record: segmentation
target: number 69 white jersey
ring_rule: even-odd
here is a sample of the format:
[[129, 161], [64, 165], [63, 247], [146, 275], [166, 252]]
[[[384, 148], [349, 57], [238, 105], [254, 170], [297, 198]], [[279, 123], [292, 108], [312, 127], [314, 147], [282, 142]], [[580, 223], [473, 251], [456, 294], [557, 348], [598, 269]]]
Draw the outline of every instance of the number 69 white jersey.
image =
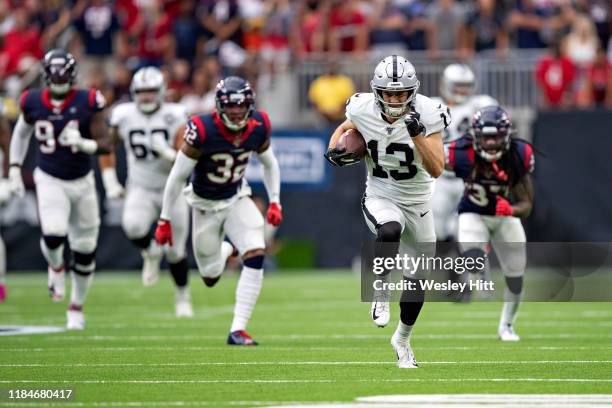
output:
[[[424, 203], [430, 199], [433, 179], [423, 167], [421, 157], [412, 140], [402, 118], [391, 124], [384, 120], [372, 93], [359, 93], [352, 96], [347, 103], [346, 116], [357, 128], [364, 138], [367, 146], [366, 162], [368, 173], [366, 188], [366, 196], [385, 198], [401, 206]], [[449, 124], [451, 119], [447, 107], [441, 103], [435, 103], [432, 99], [417, 93], [414, 103], [414, 108], [420, 115], [420, 119], [424, 126], [426, 136], [443, 131]]]
[[152, 137], [156, 134], [162, 135], [172, 148], [175, 144], [175, 138], [178, 129], [183, 129], [188, 119], [187, 113], [181, 105], [173, 103], [163, 103], [159, 109], [151, 115], [147, 115], [141, 112], [133, 101], [117, 105], [111, 113], [110, 122], [111, 126], [117, 127], [120, 137], [124, 142], [127, 157], [128, 169], [128, 175], [127, 184], [150, 189], [163, 189], [173, 163], [159, 156], [152, 148]]

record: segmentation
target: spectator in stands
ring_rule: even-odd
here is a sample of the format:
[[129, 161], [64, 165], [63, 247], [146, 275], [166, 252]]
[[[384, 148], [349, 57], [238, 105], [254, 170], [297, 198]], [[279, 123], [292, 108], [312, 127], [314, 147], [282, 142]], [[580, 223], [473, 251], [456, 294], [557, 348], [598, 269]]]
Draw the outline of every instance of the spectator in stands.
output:
[[408, 19], [399, 6], [392, 0], [373, 0], [373, 9], [368, 19], [369, 33], [370, 53], [374, 59], [378, 59], [391, 54], [403, 54], [407, 51], [405, 29], [408, 24]]
[[107, 0], [81, 0], [76, 10], [77, 14], [74, 20], [73, 25], [84, 49], [83, 55], [79, 59], [79, 73], [82, 80], [91, 76], [94, 71], [101, 67], [107, 78], [112, 76], [115, 69], [116, 56], [114, 54], [117, 49], [117, 42], [120, 41], [120, 25], [118, 19], [114, 13], [112, 4]]
[[516, 9], [512, 11], [509, 17], [509, 29], [515, 33], [516, 47], [521, 49], [544, 48], [547, 46], [539, 34], [544, 29], [545, 23], [545, 16], [541, 15], [544, 13], [537, 6], [534, 0], [517, 0], [517, 5]]
[[408, 48], [412, 50], [427, 50], [431, 58], [437, 55], [437, 49], [435, 45], [435, 29], [432, 22], [428, 18], [427, 12], [428, 6], [425, 0], [413, 0], [406, 6], [402, 7], [407, 18], [408, 24], [405, 28], [406, 40]]
[[43, 49], [49, 49], [54, 48], [54, 44], [58, 38], [71, 24], [71, 12], [69, 5], [60, 0], [43, 0], [40, 2], [33, 2], [36, 6], [35, 19], [42, 34], [42, 43]]
[[550, 54], [544, 55], [537, 64], [536, 69], [536, 81], [542, 92], [542, 107], [545, 109], [551, 109], [568, 108], [574, 106], [574, 95], [573, 84], [575, 73], [575, 69], [571, 60], [562, 54], [560, 40], [559, 38], [550, 45]]
[[587, 83], [586, 88], [588, 92], [589, 102], [589, 106], [600, 107], [605, 107], [612, 108], [612, 63], [607, 58], [605, 50], [601, 44], [597, 52], [596, 58], [593, 64], [589, 67], [587, 75]]
[[204, 28], [208, 44], [207, 47], [209, 53], [215, 53], [223, 42], [230, 41], [241, 47], [243, 46], [242, 39], [242, 20], [239, 7], [237, 0], [202, 0], [200, 3], [199, 16], [201, 23]]
[[[263, 29], [263, 35], [260, 53], [264, 66], [264, 71], [273, 77], [275, 73], [286, 71], [291, 59], [291, 50], [290, 43], [296, 40], [291, 37], [296, 33], [291, 30], [296, 15], [290, 4], [289, 0], [270, 0], [267, 5], [265, 25]], [[270, 83], [274, 84], [273, 79]]]
[[496, 50], [498, 55], [502, 56], [506, 54], [508, 49], [508, 35], [506, 29], [506, 18], [498, 0], [477, 0], [476, 9], [469, 13], [463, 28], [463, 40], [464, 42], [461, 54], [464, 58], [470, 58], [476, 52], [481, 52], [487, 50]]
[[185, 60], [190, 62], [195, 60], [199, 53], [199, 49], [203, 50], [203, 44], [201, 39], [204, 34], [204, 30], [199, 19], [197, 17], [195, 11], [195, 5], [193, 1], [181, 1], [180, 6], [179, 13], [172, 23], [172, 36], [174, 51], [174, 56], [179, 59]]
[[591, 19], [595, 25], [600, 42], [603, 44], [603, 48], [606, 49], [612, 35], [612, 7], [609, 0], [581, 0], [587, 3], [584, 8], [589, 14]]
[[345, 75], [339, 74], [339, 65], [337, 59], [331, 59], [327, 65], [327, 73], [315, 79], [310, 86], [308, 95], [310, 100], [318, 111], [327, 122], [328, 127], [334, 127], [340, 124], [345, 118], [345, 108], [346, 100], [355, 93], [355, 86], [351, 78]]
[[295, 41], [293, 45], [294, 49], [294, 54], [299, 61], [311, 53], [318, 53], [325, 50], [325, 40], [329, 11], [329, 5], [328, 1], [308, 0], [300, 0], [294, 24], [292, 26], [292, 37]]
[[1, 39], [2, 48], [0, 50], [0, 78], [5, 78], [10, 75], [17, 74], [20, 69], [20, 65], [25, 58], [27, 62], [33, 58], [37, 60], [42, 57], [42, 50], [41, 33], [37, 25], [30, 24], [32, 15], [24, 8], [19, 8], [12, 11], [13, 23], [12, 27]]
[[564, 39], [562, 45], [564, 54], [571, 60], [576, 69], [574, 84], [576, 95], [576, 102], [578, 106], [583, 108], [590, 106], [591, 92], [587, 85], [587, 77], [589, 68], [595, 61], [599, 44], [599, 40], [596, 33], [595, 27], [587, 15], [580, 14], [575, 17], [571, 30]]
[[466, 9], [465, 5], [454, 0], [435, 0], [427, 10], [427, 15], [432, 24], [433, 29], [432, 34], [434, 36], [433, 41], [434, 49], [444, 51], [459, 50], [461, 47], [461, 39], [463, 23], [466, 17]]
[[142, 18], [142, 23], [138, 29], [138, 53], [139, 61], [138, 68], [150, 65], [153, 66], [161, 66], [164, 62], [172, 60], [172, 40], [171, 33], [172, 25], [170, 16], [165, 11], [163, 5], [163, 0], [150, 0], [141, 8]]
[[351, 52], [363, 56], [368, 46], [368, 28], [365, 16], [359, 9], [356, 0], [332, 0], [329, 18], [328, 39], [328, 48], [331, 53], [346, 52]]

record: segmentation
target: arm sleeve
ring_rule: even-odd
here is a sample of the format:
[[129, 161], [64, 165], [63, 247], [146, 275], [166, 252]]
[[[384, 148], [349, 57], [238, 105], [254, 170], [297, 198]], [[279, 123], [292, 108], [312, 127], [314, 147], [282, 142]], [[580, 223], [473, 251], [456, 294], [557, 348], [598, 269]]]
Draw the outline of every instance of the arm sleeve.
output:
[[281, 182], [279, 165], [271, 147], [270, 147], [263, 152], [258, 154], [258, 158], [263, 166], [263, 180], [268, 196], [270, 202], [280, 203], [280, 182]]
[[14, 128], [10, 143], [9, 152], [9, 161], [10, 165], [22, 165], [28, 150], [30, 140], [34, 126], [27, 123], [22, 115], [20, 115]]
[[185, 184], [185, 181], [191, 173], [197, 164], [197, 160], [190, 158], [183, 153], [179, 151], [176, 159], [167, 180], [163, 197], [162, 212], [161, 210], [160, 218], [170, 221], [170, 214], [173, 207]]

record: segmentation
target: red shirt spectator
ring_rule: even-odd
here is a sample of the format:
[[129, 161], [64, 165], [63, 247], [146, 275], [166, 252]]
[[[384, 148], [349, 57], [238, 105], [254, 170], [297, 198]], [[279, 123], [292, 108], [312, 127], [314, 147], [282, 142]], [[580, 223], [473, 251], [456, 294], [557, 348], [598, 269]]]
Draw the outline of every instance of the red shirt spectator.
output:
[[150, 10], [151, 18], [144, 26], [139, 37], [139, 57], [149, 63], [154, 64], [160, 62], [163, 58], [165, 53], [168, 49], [169, 43], [169, 36], [172, 26], [171, 20], [167, 14], [159, 10]]
[[367, 38], [366, 18], [357, 8], [355, 4], [352, 0], [345, 0], [341, 3], [333, 8], [330, 13], [329, 24], [330, 51], [352, 52], [365, 50]]
[[606, 106], [607, 101], [612, 101], [612, 99], [609, 94], [612, 90], [612, 63], [608, 61], [604, 49], [599, 47], [596, 60], [588, 70], [587, 77], [588, 89], [591, 93], [590, 98], [593, 104], [597, 106]]
[[539, 85], [544, 93], [544, 102], [546, 107], [561, 107], [567, 104], [568, 100], [567, 97], [572, 91], [572, 85], [575, 74], [575, 68], [573, 64], [567, 57], [559, 55], [546, 55], [538, 63], [536, 69], [536, 78]]
[[13, 74], [17, 69], [22, 58], [28, 56], [38, 59], [42, 58], [41, 35], [36, 25], [28, 26], [28, 13], [23, 9], [19, 9], [14, 12], [15, 22], [15, 27], [3, 37], [3, 42], [4, 46], [0, 51], [0, 76], [7, 76]]

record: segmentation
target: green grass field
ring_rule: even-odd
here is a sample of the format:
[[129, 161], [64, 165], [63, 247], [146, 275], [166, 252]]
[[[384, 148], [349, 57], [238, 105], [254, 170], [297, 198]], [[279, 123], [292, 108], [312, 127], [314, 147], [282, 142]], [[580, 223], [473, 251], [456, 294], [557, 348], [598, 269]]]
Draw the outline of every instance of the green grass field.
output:
[[[9, 402], [6, 396], [8, 388], [73, 388], [75, 396], [72, 402], [53, 402], [51, 406], [263, 406], [333, 402], [354, 402], [357, 397], [397, 394], [612, 394], [612, 308], [610, 303], [523, 303], [517, 326], [522, 342], [515, 344], [499, 343], [496, 334], [500, 305], [496, 303], [451, 304], [447, 303], [426, 303], [413, 334], [412, 345], [421, 368], [416, 370], [398, 370], [389, 340], [395, 326], [377, 329], [369, 319], [369, 305], [359, 302], [359, 281], [355, 275], [335, 271], [311, 273], [279, 272], [267, 276], [249, 330], [261, 346], [241, 349], [224, 345], [232, 316], [236, 275], [224, 276], [217, 286], [209, 290], [192, 274], [192, 294], [196, 317], [178, 321], [174, 316], [174, 295], [170, 279], [166, 274], [154, 288], [142, 288], [139, 273], [97, 273], [86, 307], [87, 327], [85, 331], [0, 337], [0, 406], [41, 406], [43, 402]], [[9, 274], [9, 300], [0, 306], [0, 325], [64, 325], [66, 303], [52, 304], [45, 291], [46, 277], [42, 274]], [[400, 316], [396, 304], [392, 310], [392, 323]]]

